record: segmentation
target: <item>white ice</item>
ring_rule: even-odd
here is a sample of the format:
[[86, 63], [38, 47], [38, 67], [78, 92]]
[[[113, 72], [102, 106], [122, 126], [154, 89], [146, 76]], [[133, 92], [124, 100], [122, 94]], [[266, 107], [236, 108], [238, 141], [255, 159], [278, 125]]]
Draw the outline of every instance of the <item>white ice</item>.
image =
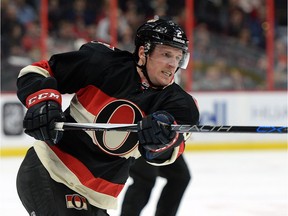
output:
[[[286, 151], [235, 151], [223, 152], [189, 152], [185, 153], [185, 157], [190, 167], [193, 176], [193, 180], [189, 185], [179, 209], [178, 216], [288, 216], [288, 156]], [[22, 206], [18, 198], [16, 190], [15, 182], [17, 170], [23, 158], [1, 158], [1, 186], [0, 215], [3, 216], [13, 215], [22, 216], [28, 215]], [[153, 216], [156, 203], [161, 189], [165, 183], [165, 179], [159, 178], [149, 203], [143, 211], [141, 216]], [[119, 210], [109, 212], [111, 216], [119, 216]], [[120, 205], [126, 187], [118, 200]]]

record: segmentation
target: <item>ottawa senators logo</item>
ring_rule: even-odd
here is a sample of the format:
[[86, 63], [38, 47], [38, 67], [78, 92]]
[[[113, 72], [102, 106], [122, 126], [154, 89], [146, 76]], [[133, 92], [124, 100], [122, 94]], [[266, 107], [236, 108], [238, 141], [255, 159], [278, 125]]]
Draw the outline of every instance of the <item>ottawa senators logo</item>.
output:
[[[94, 142], [104, 151], [109, 154], [120, 156], [118, 155], [124, 155], [134, 150], [138, 145], [138, 138], [137, 133], [130, 132], [108, 131], [94, 131]], [[117, 100], [111, 102], [104, 107], [99, 113], [95, 121], [97, 123], [116, 123], [131, 124], [135, 124], [142, 119], [143, 115], [140, 109], [133, 103], [129, 101], [125, 100]]]
[[73, 208], [79, 210], [87, 210], [87, 202], [86, 198], [83, 197], [77, 194], [72, 194], [74, 195], [67, 195], [65, 196], [66, 200], [66, 204], [67, 208]]

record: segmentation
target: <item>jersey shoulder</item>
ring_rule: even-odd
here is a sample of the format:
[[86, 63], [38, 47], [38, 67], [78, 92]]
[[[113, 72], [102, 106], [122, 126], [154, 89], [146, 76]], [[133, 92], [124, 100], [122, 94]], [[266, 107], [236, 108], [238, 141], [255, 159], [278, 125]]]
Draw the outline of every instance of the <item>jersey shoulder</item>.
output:
[[131, 57], [133, 56], [132, 53], [129, 52], [124, 50], [121, 50], [106, 43], [96, 41], [92, 41], [85, 44], [80, 47], [80, 50], [84, 51], [88, 51], [104, 55], [104, 54], [108, 55], [123, 56], [127, 56]]
[[80, 49], [81, 51], [85, 51], [90, 53], [91, 55], [91, 61], [89, 62], [97, 63], [101, 65], [105, 64], [112, 65], [117, 64], [122, 62], [133, 61], [133, 56], [131, 52], [121, 50], [106, 43], [95, 41], [91, 41], [91, 42], [84, 44]]
[[[199, 115], [200, 117], [197, 101], [192, 95], [188, 93], [179, 86], [178, 84], [174, 83], [168, 88], [169, 100], [173, 104], [174, 108], [176, 106], [178, 111], [174, 111], [180, 116], [180, 119], [179, 119], [181, 123], [193, 124], [197, 124], [199, 121]], [[187, 119], [189, 119], [188, 123]]]
[[178, 84], [174, 83], [171, 86], [170, 91], [173, 92], [172, 95], [178, 98], [186, 101], [186, 103], [191, 103], [197, 105], [197, 101], [196, 100], [192, 95], [187, 92], [181, 87]]
[[94, 51], [98, 51], [107, 52], [118, 50], [118, 49], [106, 43], [96, 41], [92, 41], [87, 43], [86, 43], [80, 47], [80, 50]]

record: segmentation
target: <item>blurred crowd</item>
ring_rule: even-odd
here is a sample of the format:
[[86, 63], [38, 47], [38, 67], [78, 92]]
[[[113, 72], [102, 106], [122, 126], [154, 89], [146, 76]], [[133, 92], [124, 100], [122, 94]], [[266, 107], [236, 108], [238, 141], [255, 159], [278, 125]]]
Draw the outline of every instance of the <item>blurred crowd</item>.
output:
[[[194, 2], [194, 15], [195, 21], [193, 35], [193, 77], [192, 90], [198, 91], [213, 90], [267, 90], [267, 78], [266, 74], [267, 68], [266, 48], [267, 20], [266, 0], [202, 0]], [[1, 91], [14, 91], [16, 78], [20, 68], [32, 62], [40, 60], [41, 56], [41, 48], [40, 34], [41, 24], [40, 20], [41, 0], [1, 0]], [[109, 29], [110, 21], [109, 0], [48, 0], [48, 22], [47, 56], [57, 53], [78, 49], [83, 43], [93, 40], [97, 40], [109, 43], [110, 39]], [[185, 0], [118, 0], [118, 30], [117, 47], [133, 52], [134, 46], [134, 35], [137, 27], [146, 20], [155, 16], [172, 19], [185, 28]], [[287, 0], [275, 0], [275, 14], [274, 89], [287, 90]], [[182, 75], [179, 82], [184, 85], [186, 75]]]

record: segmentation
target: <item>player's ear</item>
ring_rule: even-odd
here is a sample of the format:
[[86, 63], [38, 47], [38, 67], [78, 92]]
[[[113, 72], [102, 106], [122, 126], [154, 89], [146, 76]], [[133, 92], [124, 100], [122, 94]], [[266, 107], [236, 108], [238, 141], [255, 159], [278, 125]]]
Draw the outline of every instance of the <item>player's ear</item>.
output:
[[144, 47], [145, 46], [140, 46], [138, 50], [139, 62], [140, 65], [144, 65], [146, 60], [145, 56]]

